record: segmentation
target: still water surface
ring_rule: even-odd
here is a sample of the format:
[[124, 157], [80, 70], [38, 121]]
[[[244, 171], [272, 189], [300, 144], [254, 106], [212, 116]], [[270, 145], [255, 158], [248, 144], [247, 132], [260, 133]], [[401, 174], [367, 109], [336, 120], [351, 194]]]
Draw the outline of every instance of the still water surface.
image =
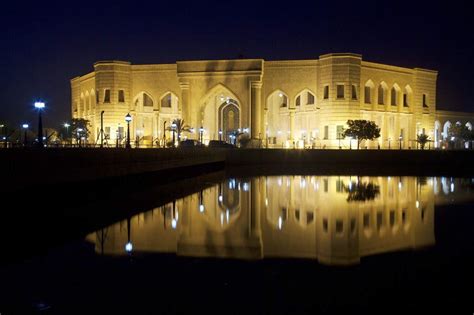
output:
[[230, 178], [212, 187], [127, 219], [88, 235], [87, 240], [93, 243], [97, 253], [109, 255], [129, 255], [146, 252], [170, 253], [184, 256], [250, 259], [279, 258], [303, 258], [312, 259], [327, 265], [346, 265], [359, 264], [362, 257], [410, 249], [415, 250], [436, 245], [435, 225], [443, 222], [435, 222], [435, 205], [470, 202], [473, 196], [474, 184], [473, 179], [398, 177], [316, 176], [272, 176], [247, 179]]
[[[472, 288], [474, 282], [474, 178], [426, 177], [300, 176], [264, 176], [249, 178], [229, 178], [200, 191], [102, 228], [74, 242], [47, 251], [22, 263], [0, 267], [0, 314], [177, 314], [200, 313], [253, 314], [279, 314], [320, 313], [324, 314], [381, 313], [436, 313], [441, 309], [447, 309], [449, 314], [472, 314], [474, 307]], [[20, 231], [9, 239], [14, 240], [24, 232]], [[88, 205], [96, 212], [102, 209]]]

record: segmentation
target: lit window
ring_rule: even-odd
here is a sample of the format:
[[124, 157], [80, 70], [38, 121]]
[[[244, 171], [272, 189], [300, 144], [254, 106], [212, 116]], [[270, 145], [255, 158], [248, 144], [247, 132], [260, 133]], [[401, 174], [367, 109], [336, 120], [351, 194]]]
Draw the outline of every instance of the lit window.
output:
[[337, 99], [344, 99], [344, 85], [337, 85]]
[[110, 89], [105, 89], [104, 98], [104, 103], [110, 103]]

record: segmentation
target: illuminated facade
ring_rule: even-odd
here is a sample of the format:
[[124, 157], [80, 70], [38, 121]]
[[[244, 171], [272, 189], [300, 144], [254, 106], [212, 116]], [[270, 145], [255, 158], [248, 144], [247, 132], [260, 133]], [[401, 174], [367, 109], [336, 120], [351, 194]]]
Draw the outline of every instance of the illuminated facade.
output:
[[435, 244], [434, 222], [435, 197], [439, 194], [449, 195], [451, 201], [455, 189], [453, 181], [445, 178], [422, 179], [410, 177], [298, 176], [275, 176], [254, 178], [249, 180], [230, 179], [218, 185], [125, 220], [91, 234], [86, 238], [95, 244], [96, 253], [116, 255], [127, 255], [126, 244], [133, 244], [129, 251], [173, 253], [186, 256], [221, 257], [252, 259], [261, 259], [265, 257], [286, 257], [314, 259], [326, 264], [357, 264], [362, 257], [388, 252], [431, 246]]
[[348, 119], [366, 119], [375, 121], [381, 128], [381, 138], [361, 145], [373, 148], [404, 147], [415, 147], [416, 134], [425, 132], [439, 145], [439, 141], [447, 136], [446, 127], [457, 122], [472, 126], [472, 116], [460, 115], [458, 119], [452, 117], [457, 113], [436, 111], [436, 88], [437, 72], [418, 68], [405, 68], [363, 61], [360, 54], [325, 54], [314, 60], [266, 61], [259, 59], [248, 59], [205, 61], [180, 61], [173, 64], [137, 65], [121, 61], [103, 61], [95, 63], [93, 72], [71, 80], [73, 118], [86, 118], [92, 123], [91, 143], [99, 140], [100, 114], [104, 110], [104, 134], [114, 144], [118, 138], [121, 143], [125, 137], [126, 125], [124, 118], [127, 113], [132, 114], [131, 139], [139, 138], [144, 146], [159, 143], [172, 137], [167, 129], [174, 118], [181, 118], [195, 129], [195, 133], [183, 134], [187, 138], [199, 139], [199, 127], [204, 127], [203, 137], [205, 142], [214, 139], [228, 140], [232, 132], [239, 129], [250, 134], [254, 145], [273, 147], [288, 147], [347, 148], [351, 146], [350, 139], [341, 139], [340, 134]]

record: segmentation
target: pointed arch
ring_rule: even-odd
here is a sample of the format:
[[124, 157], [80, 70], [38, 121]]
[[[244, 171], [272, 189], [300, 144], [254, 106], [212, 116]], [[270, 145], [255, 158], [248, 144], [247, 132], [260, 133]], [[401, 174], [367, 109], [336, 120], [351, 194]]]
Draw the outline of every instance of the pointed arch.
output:
[[172, 111], [173, 112], [177, 112], [178, 110], [179, 100], [178, 96], [174, 93], [170, 91], [166, 91], [160, 98], [160, 104], [159, 102], [160, 109], [168, 109]]
[[373, 93], [375, 85], [373, 81], [370, 79], [365, 83], [364, 88], [364, 103], [367, 104], [372, 104], [373, 102]]
[[233, 99], [237, 101], [238, 104], [242, 104], [242, 103], [239, 97], [229, 88], [225, 85], [221, 83], [218, 83], [208, 90], [201, 100], [201, 104], [207, 103], [210, 99], [211, 97], [215, 97], [218, 94], [222, 94], [222, 98], [223, 97], [227, 98], [228, 97]]
[[151, 94], [145, 91], [139, 91], [141, 92], [137, 93], [133, 99], [133, 103], [132, 107], [135, 108], [143, 109], [145, 107], [149, 107], [147, 108], [153, 107], [156, 103], [154, 99]]
[[378, 96], [377, 101], [378, 99], [378, 105], [386, 105], [386, 100], [388, 88], [388, 85], [383, 81], [379, 84], [378, 89]]
[[288, 108], [289, 106], [289, 99], [287, 93], [279, 89], [275, 89], [267, 98], [267, 107], [269, 110], [271, 106], [272, 107], [276, 105], [280, 108]]
[[301, 105], [315, 105], [315, 99], [316, 101], [315, 93], [310, 90], [309, 88], [305, 88], [298, 93], [295, 98], [295, 106], [297, 107]]
[[413, 97], [412, 98], [413, 92], [413, 91], [410, 85], [406, 85], [404, 89], [403, 96], [403, 107], [409, 107], [411, 106]]
[[391, 93], [391, 103], [390, 101], [391, 106], [397, 106], [399, 103], [399, 97], [401, 90], [397, 83], [396, 83], [392, 86]]
[[443, 127], [443, 138], [446, 139], [448, 138], [449, 132], [450, 127], [451, 129], [452, 124], [449, 120], [447, 121], [446, 121]]
[[434, 144], [435, 148], [438, 148], [439, 146], [439, 142], [441, 139], [441, 123], [437, 120], [436, 119], [434, 126]]

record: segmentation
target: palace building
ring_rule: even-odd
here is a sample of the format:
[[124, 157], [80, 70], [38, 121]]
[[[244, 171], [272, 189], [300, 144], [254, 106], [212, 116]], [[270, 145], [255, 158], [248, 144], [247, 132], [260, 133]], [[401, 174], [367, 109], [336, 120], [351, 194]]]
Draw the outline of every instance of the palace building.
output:
[[108, 144], [123, 143], [127, 127], [125, 116], [129, 113], [132, 117], [130, 124], [130, 136], [132, 143], [138, 138], [140, 145], [150, 146], [165, 143], [172, 138], [169, 128], [173, 119], [180, 118], [195, 131], [181, 134], [182, 138], [210, 140], [229, 140], [236, 131], [247, 133], [253, 140], [252, 144], [267, 147], [277, 147], [350, 148], [352, 139], [343, 139], [341, 135], [348, 119], [364, 119], [374, 121], [381, 129], [381, 137], [376, 140], [362, 143], [362, 147], [375, 148], [414, 148], [417, 134], [426, 133], [434, 142], [433, 147], [440, 147], [448, 135], [449, 127], [457, 123], [472, 127], [474, 114], [436, 110], [436, 71], [418, 68], [407, 68], [364, 61], [361, 55], [349, 53], [325, 54], [313, 60], [266, 61], [262, 59], [215, 60], [209, 61], [179, 61], [173, 64], [134, 65], [124, 61], [99, 61], [94, 64], [94, 71], [71, 80], [72, 118], [84, 118], [90, 121], [92, 127], [89, 142], [99, 142], [101, 115], [103, 110], [103, 128]]

